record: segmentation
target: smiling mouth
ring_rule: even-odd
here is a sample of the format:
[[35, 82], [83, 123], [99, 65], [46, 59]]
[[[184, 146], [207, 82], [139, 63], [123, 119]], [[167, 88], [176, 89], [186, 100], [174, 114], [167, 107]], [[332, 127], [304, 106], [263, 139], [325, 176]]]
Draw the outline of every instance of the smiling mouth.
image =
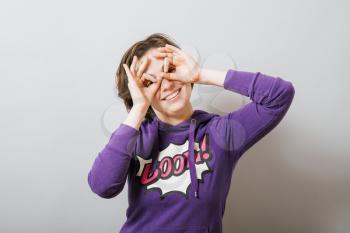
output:
[[179, 89], [166, 97], [161, 100], [170, 100], [176, 97], [177, 97], [181, 90], [181, 88], [179, 88]]

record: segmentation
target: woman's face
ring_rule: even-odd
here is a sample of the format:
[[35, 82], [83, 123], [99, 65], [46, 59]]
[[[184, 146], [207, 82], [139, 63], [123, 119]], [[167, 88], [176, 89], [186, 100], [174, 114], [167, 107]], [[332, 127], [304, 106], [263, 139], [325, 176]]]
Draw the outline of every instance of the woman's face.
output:
[[[160, 86], [156, 93], [154, 97], [151, 106], [156, 113], [157, 111], [168, 116], [175, 116], [183, 110], [186, 105], [190, 104], [190, 99], [192, 90], [190, 82], [186, 84], [179, 81], [170, 80], [163, 78], [161, 82]], [[140, 58], [140, 62], [148, 56], [149, 63], [145, 73], [152, 75], [155, 77], [159, 77], [160, 73], [163, 72], [164, 62], [164, 58], [156, 58], [153, 54], [158, 51], [154, 48], [147, 51], [144, 56]]]

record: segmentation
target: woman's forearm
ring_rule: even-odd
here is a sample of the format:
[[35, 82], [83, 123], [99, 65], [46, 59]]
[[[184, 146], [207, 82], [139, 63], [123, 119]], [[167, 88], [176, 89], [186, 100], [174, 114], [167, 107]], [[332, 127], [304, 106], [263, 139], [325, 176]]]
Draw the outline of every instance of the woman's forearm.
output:
[[133, 152], [139, 136], [140, 132], [138, 129], [139, 122], [142, 121], [143, 112], [135, 108], [130, 111], [128, 116], [125, 120], [126, 124], [120, 124], [118, 128], [112, 133], [108, 142], [98, 154], [98, 155], [95, 159], [91, 169], [88, 175], [88, 182], [93, 192], [104, 198], [112, 198], [119, 194], [123, 189], [125, 185], [131, 161], [134, 155]]
[[142, 107], [137, 107], [133, 106], [129, 112], [127, 117], [124, 121], [123, 123], [136, 129], [139, 130], [141, 124], [144, 119], [145, 116], [147, 112], [147, 109]]
[[224, 83], [224, 89], [249, 97], [251, 102], [243, 106], [238, 109], [234, 109], [223, 117], [224, 127], [222, 131], [229, 132], [229, 136], [225, 135], [226, 144], [233, 153], [235, 159], [231, 161], [237, 161], [243, 153], [251, 147], [278, 125], [285, 115], [292, 103], [295, 92], [292, 82], [277, 76], [272, 76], [259, 72], [255, 72], [241, 71], [230, 69], [227, 73]]
[[199, 79], [196, 83], [208, 85], [214, 85], [223, 87], [223, 86], [227, 71], [217, 70], [205, 69], [201, 69], [200, 72]]

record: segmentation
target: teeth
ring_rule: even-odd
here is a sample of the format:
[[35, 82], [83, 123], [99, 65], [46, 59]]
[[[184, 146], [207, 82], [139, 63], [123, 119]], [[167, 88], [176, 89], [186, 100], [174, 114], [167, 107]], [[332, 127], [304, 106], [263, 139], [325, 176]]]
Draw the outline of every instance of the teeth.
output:
[[177, 91], [165, 98], [165, 100], [168, 100], [174, 97], [178, 94], [180, 90]]

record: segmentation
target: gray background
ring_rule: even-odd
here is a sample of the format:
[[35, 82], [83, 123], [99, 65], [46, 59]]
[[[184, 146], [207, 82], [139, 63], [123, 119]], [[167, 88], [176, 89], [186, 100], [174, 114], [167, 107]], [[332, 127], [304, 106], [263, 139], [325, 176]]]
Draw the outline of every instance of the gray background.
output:
[[[126, 187], [118, 197], [108, 200], [102, 199], [90, 191], [87, 181], [87, 174], [97, 154], [107, 142], [109, 133], [126, 117], [125, 109], [114, 93], [114, 72], [123, 52], [133, 43], [154, 32], [167, 33], [189, 50], [198, 52], [202, 66], [221, 69], [234, 68], [247, 71], [260, 72], [292, 81], [296, 89], [296, 95], [290, 111], [278, 127], [249, 150], [240, 160], [233, 177], [224, 219], [224, 232], [275, 232], [344, 233], [350, 231], [349, 141], [349, 79], [350, 3], [345, 1], [290, 1], [174, 1], [167, 3], [163, 1], [14, 1], [2, 1], [0, 9], [0, 48], [1, 106], [0, 137], [1, 141], [0, 174], [1, 193], [0, 204], [0, 232], [118, 232], [125, 219], [127, 204]], [[212, 111], [224, 112], [231, 111], [247, 101], [239, 96], [220, 90], [206, 87], [202, 89], [197, 84], [193, 95], [194, 107]]]

